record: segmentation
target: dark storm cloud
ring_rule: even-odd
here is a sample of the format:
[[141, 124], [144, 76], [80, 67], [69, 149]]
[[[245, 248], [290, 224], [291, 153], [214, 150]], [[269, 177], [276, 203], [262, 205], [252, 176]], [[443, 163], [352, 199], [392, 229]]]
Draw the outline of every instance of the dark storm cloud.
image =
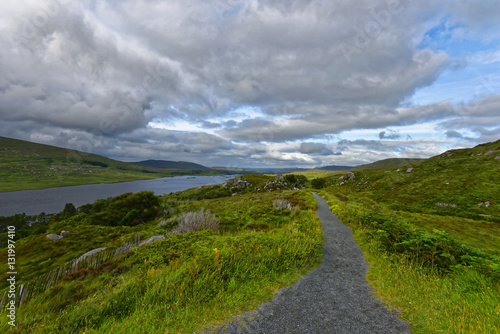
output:
[[312, 155], [316, 154], [321, 155], [331, 155], [335, 153], [331, 150], [332, 149], [327, 148], [325, 144], [319, 143], [301, 143], [299, 150], [300, 153], [308, 154]]
[[448, 130], [450, 131], [446, 131], [445, 135], [449, 138], [463, 138], [463, 135], [458, 132], [453, 130]]
[[393, 131], [387, 130], [389, 131], [383, 131], [379, 133], [379, 138], [382, 139], [400, 139], [401, 137], [402, 136], [398, 133]]

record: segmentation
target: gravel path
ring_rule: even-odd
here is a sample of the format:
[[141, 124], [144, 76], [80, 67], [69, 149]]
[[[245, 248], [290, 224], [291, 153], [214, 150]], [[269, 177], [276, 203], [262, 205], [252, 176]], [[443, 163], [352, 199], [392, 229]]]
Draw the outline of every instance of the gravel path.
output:
[[258, 310], [244, 314], [236, 320], [209, 332], [214, 333], [247, 333], [251, 334], [292, 333], [347, 333], [352, 334], [359, 333], [368, 334], [411, 333], [409, 326], [395, 314], [388, 311], [381, 302], [373, 298], [373, 290], [365, 279], [368, 267], [361, 250], [354, 240], [351, 229], [340, 222], [336, 216], [330, 211], [327, 202], [315, 193], [313, 193], [319, 205], [317, 212], [322, 224], [325, 241], [323, 262], [320, 267], [311, 272], [290, 287], [277, 293], [272, 301], [259, 306]]

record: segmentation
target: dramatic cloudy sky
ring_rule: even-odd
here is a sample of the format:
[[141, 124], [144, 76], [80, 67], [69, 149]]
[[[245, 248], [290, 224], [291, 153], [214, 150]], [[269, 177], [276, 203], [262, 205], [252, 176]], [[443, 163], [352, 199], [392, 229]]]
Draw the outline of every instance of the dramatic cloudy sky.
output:
[[468, 147], [500, 139], [500, 2], [496, 0], [203, 0], [19, 0], [0, 2], [0, 135], [91, 152], [126, 161], [150, 159], [187, 160], [210, 166], [247, 167], [354, 165], [392, 157], [430, 157], [451, 148]]

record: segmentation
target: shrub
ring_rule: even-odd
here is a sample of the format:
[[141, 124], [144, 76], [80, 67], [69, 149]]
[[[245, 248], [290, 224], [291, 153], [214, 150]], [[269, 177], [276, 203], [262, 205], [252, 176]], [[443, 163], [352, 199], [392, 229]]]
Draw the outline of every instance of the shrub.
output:
[[174, 234], [178, 234], [206, 229], [214, 230], [215, 231], [219, 229], [220, 220], [209, 210], [202, 209], [198, 212], [190, 212], [182, 214], [177, 217], [178, 222], [178, 226], [174, 233]]
[[311, 181], [311, 186], [316, 189], [321, 189], [325, 187], [326, 185], [326, 179], [324, 178], [317, 178]]

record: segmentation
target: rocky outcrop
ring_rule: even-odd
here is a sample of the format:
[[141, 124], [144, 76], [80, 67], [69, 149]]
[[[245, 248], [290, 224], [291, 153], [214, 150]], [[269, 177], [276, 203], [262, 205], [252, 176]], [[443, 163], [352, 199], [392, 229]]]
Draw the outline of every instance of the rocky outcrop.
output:
[[69, 235], [71, 233], [68, 231], [63, 230], [62, 232], [61, 230], [60, 236], [65, 237]]
[[481, 207], [484, 205], [485, 207], [489, 207], [491, 204], [491, 202], [489, 201], [484, 201], [486, 202], [481, 202], [477, 204], [480, 208]]
[[59, 240], [63, 238], [63, 236], [54, 234], [48, 234], [46, 237], [51, 240], [54, 241], [55, 241]]
[[411, 173], [413, 170], [413, 168], [409, 168], [406, 170], [407, 173]]
[[500, 153], [500, 150], [493, 150], [495, 151], [490, 151], [484, 154], [487, 156], [492, 155], [498, 153]]
[[239, 189], [243, 189], [248, 188], [251, 186], [251, 183], [245, 180], [243, 180], [239, 178], [235, 178], [226, 182], [225, 186], [234, 187]]
[[344, 175], [344, 179], [349, 180], [354, 180], [355, 178], [355, 174], [352, 172], [348, 172]]

